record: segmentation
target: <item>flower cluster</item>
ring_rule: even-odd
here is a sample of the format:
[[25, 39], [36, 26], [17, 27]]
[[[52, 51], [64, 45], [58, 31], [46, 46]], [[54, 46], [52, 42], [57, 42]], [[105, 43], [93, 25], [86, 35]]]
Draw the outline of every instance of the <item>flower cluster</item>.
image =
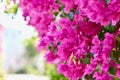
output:
[[87, 79], [104, 80], [120, 79], [120, 64], [119, 66], [120, 60], [120, 26], [119, 22], [120, 16], [120, 1], [118, 0], [20, 0], [20, 4], [19, 5], [23, 12], [23, 15], [25, 19], [28, 23], [28, 25], [31, 25], [38, 31], [40, 39], [39, 47], [38, 45], [39, 50], [45, 50], [45, 57], [48, 62], [57, 64], [57, 66], [58, 72], [62, 74], [70, 80], [79, 80], [83, 78], [83, 77]]

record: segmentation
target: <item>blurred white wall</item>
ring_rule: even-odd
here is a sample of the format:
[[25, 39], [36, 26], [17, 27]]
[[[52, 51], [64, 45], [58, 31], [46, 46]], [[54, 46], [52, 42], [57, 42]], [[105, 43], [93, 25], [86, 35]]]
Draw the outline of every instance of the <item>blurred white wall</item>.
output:
[[17, 57], [21, 55], [23, 52], [24, 54], [24, 49], [23, 40], [30, 38], [35, 35], [37, 35], [37, 33], [35, 33], [35, 31], [33, 27], [27, 25], [27, 22], [25, 22], [22, 16], [22, 15], [21, 11], [18, 11], [17, 15], [14, 16], [14, 19], [12, 19], [13, 14], [12, 16], [4, 13], [4, 4], [1, 4], [0, 2], [0, 24], [4, 25], [3, 26], [3, 40], [4, 54], [3, 52], [4, 58], [4, 65], [6, 69], [7, 70], [10, 66], [12, 64], [14, 69], [19, 68], [20, 66], [14, 63], [16, 63], [16, 61], [15, 61]]

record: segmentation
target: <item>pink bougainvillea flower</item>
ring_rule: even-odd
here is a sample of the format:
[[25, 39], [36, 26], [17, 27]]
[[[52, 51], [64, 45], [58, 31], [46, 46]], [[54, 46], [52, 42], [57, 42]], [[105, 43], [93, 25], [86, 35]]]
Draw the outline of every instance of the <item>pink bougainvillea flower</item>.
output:
[[[120, 78], [119, 60], [118, 60], [120, 56], [119, 54], [120, 46], [120, 41], [119, 37], [120, 33], [120, 22], [119, 24], [120, 16], [120, 1], [118, 0], [20, 0], [20, 4], [19, 5], [23, 13], [24, 20], [25, 19], [28, 23], [28, 25], [32, 25], [35, 28], [39, 35], [38, 35], [40, 39], [39, 42], [38, 49], [41, 50], [45, 50], [45, 57], [48, 62], [52, 63], [56, 63], [58, 72], [62, 74], [70, 80], [78, 80], [83, 77], [87, 76], [91, 76], [96, 80], [112, 80], [115, 76], [119, 78]], [[115, 68], [111, 70], [111, 66]]]

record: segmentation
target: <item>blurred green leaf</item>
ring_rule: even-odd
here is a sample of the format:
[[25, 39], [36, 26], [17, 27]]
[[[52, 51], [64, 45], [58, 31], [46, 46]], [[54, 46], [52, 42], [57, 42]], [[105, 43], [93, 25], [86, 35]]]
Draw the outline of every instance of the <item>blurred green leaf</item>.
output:
[[4, 11], [5, 13], [10, 14], [16, 14], [18, 10], [18, 4], [14, 4], [12, 7]]
[[56, 3], [60, 3], [60, 0], [56, 0]]
[[33, 58], [37, 55], [35, 54], [38, 54], [37, 50], [35, 46], [36, 46], [35, 43], [37, 41], [37, 37], [33, 37], [30, 39], [28, 39], [24, 41], [25, 46], [26, 50], [26, 56], [28, 56], [29, 58]]
[[116, 48], [117, 46], [120, 50], [120, 35], [116, 36]]
[[111, 66], [109, 69], [109, 73], [113, 75], [117, 74], [116, 73], [116, 69], [115, 68]]
[[[91, 74], [87, 75], [85, 75], [85, 80], [94, 80], [93, 77], [93, 75]], [[81, 78], [81, 80], [82, 80], [82, 79]]]
[[85, 64], [90, 64], [90, 59], [89, 58], [85, 58], [84, 61]]
[[58, 73], [57, 70], [56, 66], [54, 64], [50, 64], [46, 63], [46, 74], [45, 72], [46, 75], [51, 77], [51, 80], [67, 80], [67, 78], [66, 78], [61, 74]]
[[105, 32], [100, 32], [99, 34], [98, 32], [98, 37], [100, 40], [104, 40], [104, 36]]
[[107, 4], [110, 0], [105, 0]]
[[59, 13], [60, 12], [54, 12], [54, 14], [56, 17]]
[[116, 26], [112, 26], [111, 24], [102, 28], [106, 31], [104, 32], [108, 32], [111, 33], [115, 32], [115, 31], [117, 27]]
[[65, 6], [63, 4], [60, 8], [59, 6], [59, 11], [62, 11]]
[[115, 76], [113, 80], [120, 80]]
[[39, 75], [40, 73], [38, 69], [32, 65], [28, 65], [28, 67], [27, 65], [25, 69], [27, 73], [32, 74]]
[[71, 12], [67, 15], [70, 20], [73, 20], [73, 12]]

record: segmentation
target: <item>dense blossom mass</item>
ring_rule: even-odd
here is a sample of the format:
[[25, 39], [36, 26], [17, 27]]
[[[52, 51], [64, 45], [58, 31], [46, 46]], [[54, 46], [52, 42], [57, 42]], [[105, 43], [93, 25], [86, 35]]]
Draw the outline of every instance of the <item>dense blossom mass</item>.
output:
[[62, 74], [70, 80], [80, 80], [84, 77], [88, 80], [120, 80], [120, 22], [119, 24], [120, 16], [120, 0], [20, 0], [20, 4], [19, 5], [21, 8], [23, 12], [24, 19], [28, 22], [28, 25], [32, 25], [37, 31], [39, 34], [40, 40], [39, 47], [38, 45], [39, 50], [46, 50], [45, 57], [48, 62], [57, 64], [57, 68], [58, 72]]

